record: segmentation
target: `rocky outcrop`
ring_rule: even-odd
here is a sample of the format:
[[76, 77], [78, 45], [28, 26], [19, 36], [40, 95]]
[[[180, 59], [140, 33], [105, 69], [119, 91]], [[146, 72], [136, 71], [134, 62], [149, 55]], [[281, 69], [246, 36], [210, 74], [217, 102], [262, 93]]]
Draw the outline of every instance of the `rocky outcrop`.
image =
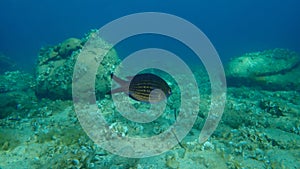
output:
[[[72, 86], [73, 70], [78, 56], [82, 48], [89, 38], [93, 36], [96, 33], [92, 31], [92, 32], [88, 34], [82, 39], [70, 38], [59, 44], [51, 47], [41, 49], [39, 56], [36, 70], [37, 84], [36, 93], [39, 98], [61, 99], [65, 100], [68, 99], [72, 99]], [[101, 63], [98, 68], [98, 72], [96, 76], [96, 93], [98, 97], [102, 97], [110, 88], [110, 75], [114, 68], [118, 63], [119, 59], [115, 50], [111, 50], [107, 55], [105, 55]], [[110, 45], [103, 40], [99, 38], [95, 51], [107, 48]], [[84, 72], [89, 68], [87, 67], [83, 67], [82, 70]], [[86, 57], [95, 57], [94, 55], [90, 55]]]
[[300, 76], [300, 59], [299, 55], [295, 52], [291, 51], [287, 49], [273, 49], [260, 52], [247, 53], [241, 56], [232, 59], [227, 66], [226, 70], [226, 74], [228, 81], [228, 86], [253, 86], [273, 90], [300, 90], [300, 79], [296, 78]]

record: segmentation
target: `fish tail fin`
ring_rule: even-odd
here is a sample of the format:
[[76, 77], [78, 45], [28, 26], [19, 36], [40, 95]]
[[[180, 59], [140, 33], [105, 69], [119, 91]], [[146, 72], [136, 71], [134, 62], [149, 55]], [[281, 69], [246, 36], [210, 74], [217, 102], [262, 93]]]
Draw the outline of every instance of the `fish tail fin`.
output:
[[129, 82], [118, 77], [113, 74], [111, 74], [111, 78], [119, 84], [120, 86], [119, 88], [113, 89], [112, 90], [107, 92], [106, 94], [111, 94], [123, 92], [128, 93], [128, 88]]
[[125, 89], [121, 87], [119, 88], [117, 88], [109, 91], [105, 94], [113, 94], [123, 92], [125, 92]]
[[111, 74], [111, 78], [116, 81], [119, 85], [123, 86], [121, 87], [128, 85], [128, 82], [118, 77], [113, 74]]

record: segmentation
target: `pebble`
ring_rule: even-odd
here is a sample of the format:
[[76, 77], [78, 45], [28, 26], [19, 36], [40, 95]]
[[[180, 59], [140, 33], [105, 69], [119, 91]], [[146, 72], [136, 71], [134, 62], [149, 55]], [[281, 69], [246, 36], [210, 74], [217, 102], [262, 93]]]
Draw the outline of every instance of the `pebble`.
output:
[[79, 163], [80, 163], [78, 159], [73, 159], [72, 162], [73, 165], [79, 165]]

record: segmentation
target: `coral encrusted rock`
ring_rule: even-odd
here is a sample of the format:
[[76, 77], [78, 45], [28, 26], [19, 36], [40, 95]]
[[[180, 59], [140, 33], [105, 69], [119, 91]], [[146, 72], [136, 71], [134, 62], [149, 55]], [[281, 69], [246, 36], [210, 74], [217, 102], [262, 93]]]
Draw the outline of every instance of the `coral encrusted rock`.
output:
[[276, 48], [278, 49], [267, 50], [260, 52], [247, 53], [239, 57], [233, 58], [228, 64], [226, 70], [226, 74], [229, 86], [255, 86], [260, 87], [265, 89], [276, 90], [300, 90], [300, 78], [296, 78], [300, 76], [300, 59], [299, 54], [290, 50], [286, 49], [280, 49]]
[[[42, 48], [39, 55], [36, 71], [36, 78], [37, 82], [36, 93], [39, 98], [43, 98], [58, 99], [67, 100], [72, 99], [72, 85], [73, 71], [76, 61], [81, 50], [90, 37], [94, 37], [97, 31], [90, 31], [83, 39], [70, 38], [59, 44], [58, 45], [46, 48]], [[96, 77], [96, 91], [97, 97], [104, 97], [104, 94], [110, 90], [110, 76], [111, 72], [115, 69], [115, 66], [119, 63], [119, 59], [116, 52], [113, 48], [104, 57], [101, 63], [98, 68], [98, 71]], [[95, 47], [95, 51], [99, 51], [101, 49], [105, 49], [112, 46], [100, 38], [99, 41]], [[87, 71], [88, 67], [82, 67], [82, 71], [83, 73]], [[85, 57], [92, 57], [94, 55], [88, 55]]]

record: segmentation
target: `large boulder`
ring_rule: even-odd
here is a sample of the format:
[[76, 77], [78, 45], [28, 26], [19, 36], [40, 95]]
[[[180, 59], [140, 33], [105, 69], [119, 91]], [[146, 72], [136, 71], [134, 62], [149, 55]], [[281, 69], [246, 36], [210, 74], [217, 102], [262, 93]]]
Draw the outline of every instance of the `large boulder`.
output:
[[271, 50], [267, 50], [260, 52], [247, 53], [239, 57], [233, 58], [228, 64], [226, 68], [226, 74], [228, 81], [228, 86], [254, 86], [266, 89], [275, 90], [300, 90], [300, 71], [300, 59], [299, 55], [295, 52], [291, 51], [287, 49], [273, 49]]
[[[46, 48], [42, 48], [39, 55], [36, 71], [37, 83], [36, 93], [39, 98], [61, 99], [65, 100], [68, 99], [72, 99], [72, 86], [73, 70], [78, 56], [81, 51], [81, 49], [88, 40], [96, 34], [96, 31], [92, 31], [82, 39], [70, 38], [59, 44], [58, 45]], [[98, 68], [96, 79], [96, 92], [97, 96], [101, 98], [106, 93], [110, 90], [110, 75], [113, 71], [115, 67], [119, 62], [118, 56], [115, 50], [113, 49], [105, 56]], [[103, 40], [99, 39], [95, 47], [95, 51], [99, 51], [99, 49], [105, 49], [112, 46]], [[83, 68], [82, 71], [86, 71], [87, 68]], [[89, 57], [94, 57], [96, 56], [90, 55]]]

